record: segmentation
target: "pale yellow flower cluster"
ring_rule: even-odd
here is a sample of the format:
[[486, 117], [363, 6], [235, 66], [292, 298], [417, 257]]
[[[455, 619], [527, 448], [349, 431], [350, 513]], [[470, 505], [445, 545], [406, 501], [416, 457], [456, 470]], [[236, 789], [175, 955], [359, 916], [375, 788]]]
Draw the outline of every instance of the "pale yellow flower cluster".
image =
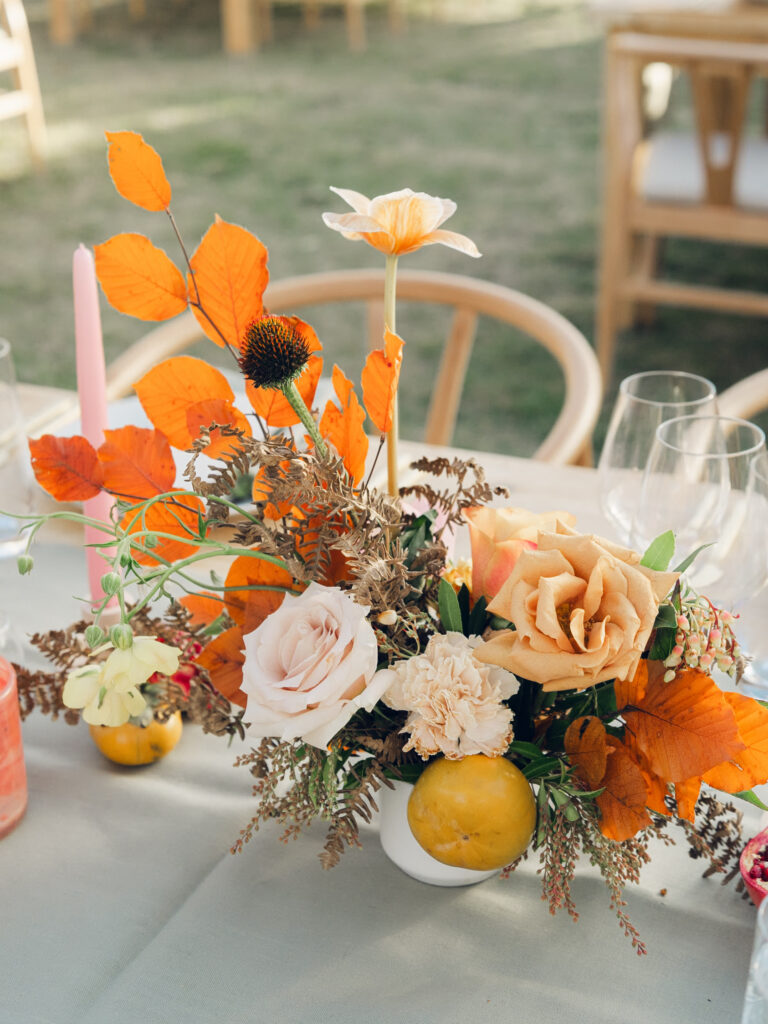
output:
[[[68, 707], [82, 710], [82, 717], [88, 724], [114, 726], [121, 725], [144, 710], [147, 703], [139, 688], [156, 672], [168, 677], [177, 671], [181, 653], [180, 649], [149, 637], [134, 637], [131, 647], [124, 649], [116, 649], [102, 662], [84, 665], [69, 673], [62, 694], [63, 703]], [[113, 644], [107, 644], [101, 650], [109, 649]]]

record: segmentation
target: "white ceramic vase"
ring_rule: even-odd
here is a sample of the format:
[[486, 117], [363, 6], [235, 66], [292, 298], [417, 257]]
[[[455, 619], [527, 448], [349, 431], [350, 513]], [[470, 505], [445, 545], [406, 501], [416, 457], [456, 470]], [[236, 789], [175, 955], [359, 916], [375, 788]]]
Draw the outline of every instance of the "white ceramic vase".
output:
[[391, 861], [404, 872], [418, 881], [439, 886], [462, 886], [475, 884], [499, 874], [497, 870], [479, 871], [446, 865], [433, 858], [418, 844], [411, 831], [407, 818], [407, 805], [413, 786], [409, 783], [395, 781], [394, 790], [384, 787], [376, 794], [380, 810], [380, 836], [382, 848]]

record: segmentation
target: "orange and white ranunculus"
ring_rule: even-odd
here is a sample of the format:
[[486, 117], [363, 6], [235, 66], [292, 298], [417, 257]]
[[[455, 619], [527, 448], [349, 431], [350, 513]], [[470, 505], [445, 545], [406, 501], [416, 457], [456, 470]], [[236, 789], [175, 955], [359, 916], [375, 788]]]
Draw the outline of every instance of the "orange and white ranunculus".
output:
[[250, 723], [248, 734], [254, 738], [275, 737], [285, 740], [301, 739], [314, 746], [325, 748], [338, 730], [361, 708], [371, 710], [383, 692], [385, 681], [374, 680], [378, 654], [376, 636], [366, 617], [369, 609], [358, 604], [337, 587], [328, 587], [312, 582], [300, 596], [287, 594], [281, 606], [244, 638], [245, 652], [242, 687], [247, 697], [245, 719]]
[[395, 663], [391, 669], [380, 670], [374, 679], [387, 682], [382, 702], [393, 709], [409, 712], [402, 732], [410, 735], [403, 751], [414, 749], [424, 760], [441, 753], [448, 759], [460, 759], [471, 754], [484, 754], [491, 757], [504, 755], [513, 736], [512, 711], [504, 702], [518, 690], [518, 681], [510, 672], [477, 662], [473, 652], [481, 642], [479, 637], [466, 637], [456, 632], [431, 635], [423, 653]]
[[478, 660], [503, 667], [521, 677], [541, 683], [544, 690], [582, 689], [610, 679], [632, 679], [651, 633], [659, 605], [679, 576], [673, 572], [658, 572], [640, 565], [640, 554], [597, 537], [579, 534], [559, 522], [555, 532], [539, 532], [536, 550], [522, 552], [502, 589], [488, 607], [490, 611], [514, 623], [515, 630], [504, 630], [494, 636], [475, 652]]
[[329, 228], [338, 231], [351, 240], [364, 240], [383, 253], [397, 256], [417, 250], [424, 245], [440, 243], [475, 257], [481, 256], [474, 242], [466, 236], [438, 228], [456, 211], [456, 204], [451, 200], [439, 198], [405, 189], [370, 199], [355, 191], [331, 187], [353, 209], [355, 213], [338, 214], [330, 212], [323, 213], [323, 221]]
[[496, 509], [485, 507], [473, 507], [465, 510], [464, 514], [469, 525], [472, 561], [472, 594], [474, 599], [484, 596], [489, 600], [497, 594], [510, 574], [522, 552], [536, 548], [536, 538], [539, 531], [552, 531], [559, 520], [571, 527], [575, 524], [575, 518], [569, 513], [562, 511], [535, 513], [519, 508]]

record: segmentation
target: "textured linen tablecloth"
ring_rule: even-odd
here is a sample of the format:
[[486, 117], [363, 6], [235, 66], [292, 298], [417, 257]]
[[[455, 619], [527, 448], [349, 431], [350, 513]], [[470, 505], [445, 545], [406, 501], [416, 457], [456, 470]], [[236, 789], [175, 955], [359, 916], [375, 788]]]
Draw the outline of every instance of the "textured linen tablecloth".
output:
[[[588, 866], [580, 866], [574, 890], [581, 921], [547, 913], [532, 858], [509, 881], [498, 878], [464, 889], [435, 889], [404, 876], [383, 856], [375, 826], [363, 832], [363, 850], [350, 850], [330, 873], [320, 869], [321, 827], [283, 846], [277, 828], [268, 827], [237, 857], [228, 849], [253, 812], [249, 773], [231, 766], [236, 753], [248, 749], [186, 728], [179, 747], [167, 759], [145, 769], [122, 769], [105, 761], [88, 740], [87, 730], [33, 715], [24, 725], [30, 808], [18, 829], [0, 843], [0, 1024], [310, 1024], [327, 1020], [339, 1024], [483, 1024], [505, 1020], [522, 1024], [632, 1024], [739, 1021], [754, 926], [754, 909], [729, 886], [701, 878], [702, 862], [689, 860], [686, 843], [657, 851], [639, 886], [628, 889], [629, 913], [650, 950], [640, 959], [621, 934], [602, 882]], [[19, 578], [11, 562], [0, 563], [0, 609], [11, 613], [21, 630], [65, 625], [77, 610], [71, 596], [85, 590], [83, 558], [76, 546], [41, 546], [32, 576]], [[491, 478], [504, 474], [514, 502], [538, 509], [568, 506], [585, 530], [604, 528], [596, 509], [594, 472], [487, 458]], [[757, 831], [758, 813], [747, 809], [748, 832]]]

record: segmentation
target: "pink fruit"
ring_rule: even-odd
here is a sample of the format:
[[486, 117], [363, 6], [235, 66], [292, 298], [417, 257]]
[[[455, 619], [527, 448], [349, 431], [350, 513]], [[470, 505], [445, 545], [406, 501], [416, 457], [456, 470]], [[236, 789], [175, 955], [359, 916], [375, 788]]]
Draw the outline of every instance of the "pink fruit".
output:
[[748, 842], [740, 857], [740, 870], [744, 882], [755, 906], [759, 906], [762, 901], [768, 893], [768, 829], [765, 829]]

